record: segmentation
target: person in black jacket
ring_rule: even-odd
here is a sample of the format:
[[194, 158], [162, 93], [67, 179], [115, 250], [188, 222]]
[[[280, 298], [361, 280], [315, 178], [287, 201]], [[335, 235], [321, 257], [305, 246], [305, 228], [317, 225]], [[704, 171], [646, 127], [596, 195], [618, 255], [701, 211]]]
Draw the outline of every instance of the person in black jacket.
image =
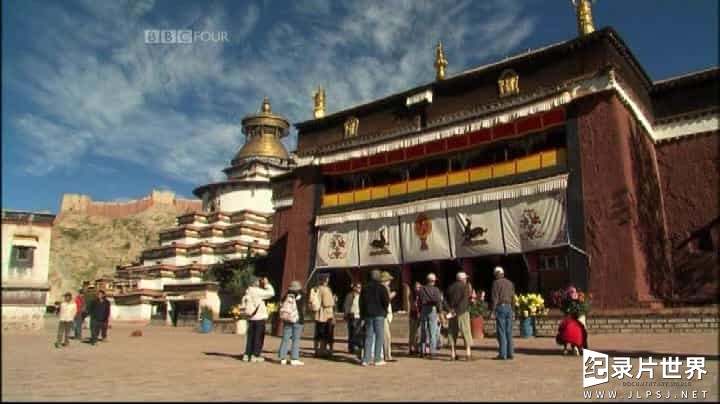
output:
[[360, 309], [360, 314], [365, 324], [365, 337], [364, 352], [362, 360], [362, 366], [369, 366], [372, 352], [374, 352], [374, 362], [375, 366], [382, 366], [386, 364], [382, 356], [382, 350], [384, 334], [384, 325], [390, 298], [387, 288], [380, 283], [381, 273], [377, 269], [370, 272], [371, 279], [366, 286], [362, 288], [359, 301]]
[[90, 343], [95, 346], [99, 336], [105, 324], [109, 320], [110, 312], [110, 303], [106, 298], [104, 291], [101, 290], [97, 292], [97, 299], [90, 302], [88, 309], [88, 313], [90, 317], [91, 337]]

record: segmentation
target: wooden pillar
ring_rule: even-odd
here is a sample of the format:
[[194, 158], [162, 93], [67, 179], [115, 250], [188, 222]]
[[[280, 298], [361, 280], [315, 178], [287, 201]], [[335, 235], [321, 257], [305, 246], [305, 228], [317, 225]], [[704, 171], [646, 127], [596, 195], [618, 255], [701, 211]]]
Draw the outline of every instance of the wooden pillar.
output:
[[528, 284], [528, 290], [533, 293], [539, 293], [539, 283], [538, 260], [538, 255], [535, 253], [526, 254], [526, 261], [528, 268], [529, 273]]
[[463, 258], [462, 261], [462, 271], [466, 273], [468, 276], [468, 281], [473, 287], [474, 288], [477, 286], [473, 284], [474, 276], [474, 270], [472, 258]]
[[353, 284], [360, 283], [361, 283], [361, 272], [360, 268], [356, 267], [350, 270], [351, 274], [351, 280]]
[[402, 296], [402, 311], [408, 312], [410, 308], [410, 300], [412, 288], [413, 288], [412, 281], [410, 264], [402, 264], [400, 267], [400, 273]]

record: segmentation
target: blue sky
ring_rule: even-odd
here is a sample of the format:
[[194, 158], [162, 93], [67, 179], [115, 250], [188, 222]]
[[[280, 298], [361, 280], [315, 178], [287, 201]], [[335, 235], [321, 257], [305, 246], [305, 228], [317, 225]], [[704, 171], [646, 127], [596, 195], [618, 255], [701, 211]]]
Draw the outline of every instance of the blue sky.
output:
[[[138, 1], [82, 0], [76, 1], [6, 0], [2, 2], [2, 208], [57, 211], [63, 193], [84, 193], [96, 200], [126, 200], [142, 197], [155, 188], [172, 190], [186, 198], [196, 186], [223, 178], [221, 171], [244, 141], [239, 122], [243, 115], [258, 110], [262, 97], [268, 95], [275, 111], [296, 122], [312, 117], [312, 90], [319, 84], [326, 88], [328, 113], [434, 80], [434, 46], [439, 38], [444, 44], [451, 74], [510, 55], [577, 36], [574, 13], [569, 0], [429, 0], [325, 1], [321, 0], [209, 1]], [[718, 65], [718, 0], [600, 0], [593, 7], [596, 27], [614, 26], [654, 80]], [[227, 43], [145, 44], [144, 31], [148, 29], [187, 29], [228, 33]], [[285, 142], [290, 151], [295, 147], [294, 132]]]

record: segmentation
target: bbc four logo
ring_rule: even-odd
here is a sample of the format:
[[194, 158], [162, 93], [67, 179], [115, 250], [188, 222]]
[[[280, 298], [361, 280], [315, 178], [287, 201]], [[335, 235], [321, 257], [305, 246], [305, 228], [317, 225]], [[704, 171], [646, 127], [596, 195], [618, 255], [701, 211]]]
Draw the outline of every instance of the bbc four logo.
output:
[[145, 30], [144, 33], [145, 44], [189, 44], [201, 42], [216, 43], [225, 42], [229, 41], [228, 33], [225, 31], [204, 31], [182, 30]]

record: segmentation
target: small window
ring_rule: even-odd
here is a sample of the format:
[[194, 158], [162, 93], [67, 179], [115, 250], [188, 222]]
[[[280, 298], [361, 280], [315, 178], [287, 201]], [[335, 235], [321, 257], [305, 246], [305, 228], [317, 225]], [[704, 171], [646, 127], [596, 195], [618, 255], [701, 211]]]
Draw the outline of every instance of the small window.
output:
[[562, 270], [567, 268], [567, 255], [544, 255], [539, 258], [538, 263], [538, 270]]
[[12, 257], [14, 261], [15, 266], [29, 267], [33, 267], [34, 255], [34, 247], [22, 246], [13, 246]]

